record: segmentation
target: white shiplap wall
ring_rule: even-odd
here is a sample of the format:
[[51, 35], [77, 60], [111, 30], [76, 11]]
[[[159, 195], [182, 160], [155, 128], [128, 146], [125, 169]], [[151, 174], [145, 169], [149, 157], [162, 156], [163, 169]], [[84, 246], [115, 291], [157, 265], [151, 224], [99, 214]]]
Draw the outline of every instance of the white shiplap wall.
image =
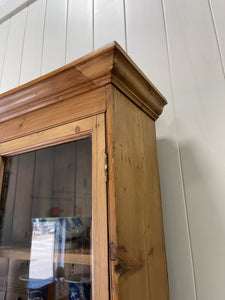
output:
[[[225, 4], [224, 0], [142, 0], [138, 1], [132, 0], [36, 0], [0, 24], [0, 91], [3, 92], [37, 77], [63, 65], [113, 40], [117, 40], [168, 100], [168, 105], [157, 123], [157, 135], [160, 173], [170, 292], [171, 300], [225, 300], [225, 240], [224, 236], [225, 226], [225, 190], [224, 186], [225, 174], [225, 162], [223, 158], [225, 143], [223, 136], [225, 104], [225, 30]], [[15, 11], [17, 2], [21, 4], [28, 1], [17, 0], [10, 10]]]

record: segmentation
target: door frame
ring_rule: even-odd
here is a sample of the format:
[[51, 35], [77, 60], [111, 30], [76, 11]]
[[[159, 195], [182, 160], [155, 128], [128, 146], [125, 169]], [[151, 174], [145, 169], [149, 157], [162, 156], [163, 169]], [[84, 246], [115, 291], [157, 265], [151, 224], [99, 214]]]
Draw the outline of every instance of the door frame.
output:
[[104, 300], [109, 299], [108, 268], [108, 233], [107, 210], [107, 201], [105, 175], [105, 114], [101, 112], [101, 114], [62, 125], [57, 126], [24, 136], [0, 143], [0, 192], [2, 184], [4, 169], [4, 157], [7, 157], [47, 147], [92, 136], [92, 257], [92, 299], [97, 300]]

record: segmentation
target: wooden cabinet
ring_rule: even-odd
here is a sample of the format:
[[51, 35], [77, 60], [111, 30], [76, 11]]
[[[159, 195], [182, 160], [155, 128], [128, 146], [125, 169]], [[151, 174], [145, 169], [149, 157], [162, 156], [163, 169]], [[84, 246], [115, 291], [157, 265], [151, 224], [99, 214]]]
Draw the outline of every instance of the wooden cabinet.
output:
[[1, 186], [0, 243], [0, 299], [31, 299], [35, 293], [46, 293], [48, 299], [81, 299], [82, 289], [86, 291], [86, 299], [103, 300], [109, 299], [118, 300], [137, 299], [162, 300], [169, 299], [165, 250], [157, 159], [155, 128], [154, 122], [161, 113], [166, 101], [121, 48], [114, 42], [55, 71], [17, 88], [0, 95], [0, 182]]

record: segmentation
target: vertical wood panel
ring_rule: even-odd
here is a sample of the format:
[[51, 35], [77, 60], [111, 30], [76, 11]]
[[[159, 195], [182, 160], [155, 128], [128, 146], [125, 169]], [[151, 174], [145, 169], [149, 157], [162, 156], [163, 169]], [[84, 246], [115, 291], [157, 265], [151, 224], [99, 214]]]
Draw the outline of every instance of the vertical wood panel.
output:
[[8, 267], [9, 261], [7, 258], [4, 258], [0, 257], [0, 267], [1, 265], [0, 272], [0, 299], [4, 299], [4, 295], [6, 290], [7, 284]]
[[34, 151], [26, 154], [19, 156], [17, 180], [14, 209], [12, 227], [12, 242], [14, 246], [20, 244], [23, 246], [28, 245], [25, 243], [29, 243], [30, 239], [31, 225], [31, 214], [32, 202], [33, 186], [33, 182], [35, 154]]
[[6, 16], [13, 15], [14, 15], [16, 11], [17, 11], [26, 5], [31, 2], [38, 1], [36, 0], [2, 0], [0, 4], [0, 23]]
[[[109, 184], [108, 188], [109, 192], [108, 196], [109, 214], [109, 241], [110, 245], [116, 245], [114, 250], [111, 254], [111, 275], [113, 279], [111, 283], [112, 293], [112, 299], [152, 299], [164, 300], [169, 299], [167, 280], [167, 272], [162, 217], [156, 150], [155, 129], [154, 121], [141, 111], [122, 94], [117, 89], [113, 88], [112, 93], [112, 100], [109, 99], [108, 104], [110, 109], [107, 113], [107, 128], [109, 159]], [[127, 135], [127, 127], [131, 131]], [[112, 115], [110, 115], [112, 109]]]
[[93, 23], [92, 16], [93, 15], [92, 8], [92, 0], [85, 0], [87, 1], [79, 0], [75, 1], [71, 0], [68, 0], [68, 16], [67, 39], [67, 46], [66, 61], [67, 63], [72, 61], [92, 51], [93, 40], [92, 33], [92, 21]]
[[225, 290], [223, 280], [225, 276], [225, 262], [224, 255], [225, 249], [224, 230], [225, 226], [224, 213], [224, 200], [225, 196], [224, 185], [225, 174], [222, 159], [225, 149], [223, 133], [219, 128], [224, 128], [225, 92], [223, 73], [215, 34], [209, 8], [208, 1], [198, 1], [194, 3], [186, 0], [165, 1], [166, 22], [168, 35], [175, 103], [177, 115], [177, 125], [187, 206], [193, 252], [194, 266], [196, 280], [197, 298], [207, 300], [225, 298]]
[[160, 179], [162, 199], [164, 222], [167, 257], [167, 261], [170, 291], [170, 297], [174, 300], [184, 300], [195, 299], [195, 293], [191, 254], [184, 195], [182, 183], [181, 170], [179, 160], [179, 150], [177, 144], [177, 137], [175, 120], [175, 113], [173, 107], [173, 103], [167, 47], [163, 12], [161, 2], [157, 0], [143, 1], [126, 0], [126, 20], [128, 53], [162, 93], [166, 96], [168, 103], [156, 124], [157, 134], [157, 143], [159, 162]]
[[[19, 280], [19, 276], [23, 274], [28, 274], [28, 262], [22, 260], [10, 259], [9, 262], [9, 267], [7, 285], [7, 294], [6, 299], [14, 300], [15, 299], [24, 299], [27, 295], [27, 293], [23, 283]], [[23, 288], [20, 288], [22, 284]]]
[[17, 176], [18, 160], [18, 156], [14, 156], [11, 160], [10, 165], [10, 171], [8, 174], [8, 188], [7, 197], [6, 199], [4, 216], [3, 220], [4, 224], [2, 230], [2, 234], [1, 238], [2, 244], [7, 246], [11, 245], [12, 239], [12, 227], [13, 217], [15, 198], [15, 193], [17, 182]]
[[34, 218], [45, 218], [50, 217], [51, 210], [52, 206], [52, 193], [53, 171], [54, 163], [53, 148], [45, 148], [47, 149], [42, 149], [36, 152], [35, 168], [34, 183], [33, 193], [32, 216]]
[[49, 72], [64, 65], [65, 61], [65, 54], [66, 32], [67, 5], [67, 0], [47, 0], [46, 14], [45, 27], [43, 46], [42, 72], [44, 74]]
[[60, 145], [53, 149], [54, 153], [54, 161], [53, 190], [52, 201], [53, 199], [52, 207], [59, 207], [60, 211], [60, 216], [69, 217], [74, 216], [74, 184], [75, 180], [74, 178], [75, 174], [74, 170], [75, 166], [75, 148], [73, 143], [65, 144]]
[[21, 73], [20, 84], [27, 82], [39, 76], [40, 76], [41, 66], [42, 47], [43, 37], [43, 28], [44, 24], [45, 10], [46, 0], [39, 0], [34, 3], [28, 7], [28, 11], [26, 29], [25, 34], [23, 54], [22, 60]]
[[214, 1], [209, 0], [210, 4], [211, 4], [213, 16], [215, 24], [218, 41], [221, 53], [223, 65], [223, 69], [225, 70], [225, 29], [224, 31], [225, 25], [225, 1], [223, 0], [212, 0]]
[[107, 43], [111, 42], [115, 40], [125, 49], [126, 42], [125, 39], [125, 32], [124, 11], [123, 0], [110, 0], [112, 1], [104, 0], [94, 0], [94, 47], [95, 49], [100, 47]]
[[92, 179], [91, 172], [92, 174], [91, 163], [91, 150], [92, 152], [91, 145], [90, 146], [91, 141], [86, 139], [82, 140], [81, 140], [77, 143], [76, 162], [76, 190], [75, 188], [76, 194], [76, 204], [77, 208], [82, 210], [81, 211], [83, 216], [91, 216], [92, 214], [92, 204], [91, 206], [92, 196], [91, 191]]
[[106, 185], [104, 175], [105, 165], [104, 160], [106, 148], [105, 143], [105, 118], [104, 113], [94, 117], [93, 123], [92, 146], [92, 255], [92, 262], [93, 266], [92, 273], [92, 298], [102, 300], [109, 299], [108, 260], [108, 243], [107, 210], [107, 206]]
[[1, 85], [2, 75], [3, 67], [5, 56], [6, 47], [8, 34], [9, 24], [10, 26], [10, 20], [8, 20], [8, 21], [0, 25], [0, 35], [1, 39], [0, 48], [0, 93], [1, 91]]
[[25, 9], [13, 17], [11, 19], [6, 50], [6, 54], [4, 64], [2, 76], [1, 92], [11, 89], [15, 87], [19, 84], [20, 71], [21, 63], [21, 59], [23, 47], [24, 34], [27, 14], [27, 9]]
[[127, 39], [128, 53], [141, 69], [148, 77], [160, 90], [167, 98], [170, 97], [170, 87], [169, 72], [167, 52], [166, 44], [164, 23], [161, 2], [157, 0], [144, 0], [140, 1], [130, 0], [126, 0], [126, 17]]

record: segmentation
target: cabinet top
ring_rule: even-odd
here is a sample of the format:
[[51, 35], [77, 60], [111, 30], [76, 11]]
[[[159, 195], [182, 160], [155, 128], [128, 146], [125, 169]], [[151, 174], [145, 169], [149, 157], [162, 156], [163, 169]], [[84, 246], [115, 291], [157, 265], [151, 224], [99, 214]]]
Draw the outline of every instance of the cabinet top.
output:
[[108, 84], [113, 84], [125, 94], [153, 119], [156, 120], [161, 113], [166, 102], [166, 100], [120, 46], [115, 41], [103, 47], [84, 56], [56, 70], [0, 95], [0, 123], [10, 119], [40, 108], [66, 99], [72, 96], [84, 93], [86, 92]]

